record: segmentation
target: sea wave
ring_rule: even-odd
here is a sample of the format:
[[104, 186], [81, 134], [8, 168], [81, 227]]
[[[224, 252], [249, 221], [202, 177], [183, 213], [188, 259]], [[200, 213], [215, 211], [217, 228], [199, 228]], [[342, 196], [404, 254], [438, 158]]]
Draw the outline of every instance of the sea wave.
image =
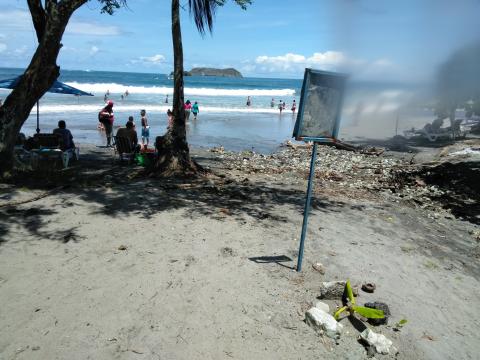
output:
[[[89, 83], [67, 82], [67, 84], [81, 90], [99, 95], [105, 94], [107, 90], [113, 94], [123, 94], [127, 89], [130, 94], [155, 94], [164, 95], [173, 93], [173, 88], [164, 86], [153, 86], [149, 87], [145, 86], [132, 86], [115, 83]], [[295, 95], [295, 89], [234, 89], [212, 88], [194, 88], [186, 87], [184, 90], [185, 95], [190, 96], [273, 96], [291, 96]]]
[[[78, 104], [72, 105], [40, 105], [40, 113], [69, 113], [76, 112], [97, 114], [102, 106], [87, 104], [89, 105], [82, 105]], [[274, 108], [253, 108], [215, 107], [203, 106], [199, 108], [201, 113], [278, 113], [278, 110]], [[140, 109], [145, 109], [149, 112], [165, 112], [172, 107], [171, 106], [165, 105], [130, 105], [115, 105], [114, 110], [117, 112], [129, 112], [136, 113], [140, 111]]]

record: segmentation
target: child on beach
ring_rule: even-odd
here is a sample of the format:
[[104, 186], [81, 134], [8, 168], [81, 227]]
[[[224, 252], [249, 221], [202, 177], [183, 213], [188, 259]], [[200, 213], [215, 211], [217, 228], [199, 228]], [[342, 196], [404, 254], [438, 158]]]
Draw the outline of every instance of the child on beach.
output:
[[294, 99], [293, 101], [291, 110], [294, 114], [296, 110], [296, 103]]
[[197, 102], [196, 100], [192, 108], [192, 112], [194, 116], [194, 120], [198, 119], [197, 118], [197, 114], [199, 113], [199, 107]]
[[136, 125], [134, 121], [134, 117], [133, 116], [129, 116], [128, 121], [132, 122], [134, 130], [135, 128], [136, 130]]
[[251, 99], [249, 95], [247, 98], [246, 106], [249, 107], [251, 106]]
[[278, 107], [278, 108], [280, 112], [281, 115], [283, 109], [282, 100], [280, 100]]
[[147, 148], [149, 143], [149, 128], [148, 121], [146, 116], [146, 112], [145, 110], [141, 110], [141, 122], [142, 130], [141, 134], [142, 140], [142, 146], [143, 144], [145, 148]]
[[274, 108], [275, 104], [275, 102], [274, 98], [272, 98], [271, 102], [270, 106], [271, 104], [271, 108]]

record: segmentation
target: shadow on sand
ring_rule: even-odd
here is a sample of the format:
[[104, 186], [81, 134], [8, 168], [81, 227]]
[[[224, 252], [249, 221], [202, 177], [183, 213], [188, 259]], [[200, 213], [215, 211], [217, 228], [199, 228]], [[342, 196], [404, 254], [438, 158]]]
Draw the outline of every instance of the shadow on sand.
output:
[[[185, 217], [194, 219], [207, 216], [222, 221], [228, 218], [244, 223], [247, 217], [252, 218], [266, 226], [272, 226], [276, 222], [286, 222], [290, 220], [280, 208], [284, 206], [293, 207], [301, 216], [304, 204], [305, 190], [265, 183], [254, 183], [247, 180], [238, 181], [227, 176], [211, 174], [209, 176], [190, 179], [177, 179], [173, 178], [159, 179], [134, 175], [142, 169], [129, 166], [112, 165], [111, 157], [104, 157], [102, 161], [93, 157], [84, 157], [81, 175], [74, 171], [63, 173], [63, 178], [49, 179], [37, 179], [27, 178], [20, 184], [15, 185], [31, 189], [50, 189], [60, 182], [63, 188], [51, 194], [66, 200], [75, 198], [93, 205], [87, 207], [91, 208], [91, 217], [100, 214], [110, 217], [116, 217], [120, 215], [133, 215], [147, 220], [160, 213], [178, 209], [185, 209]], [[69, 229], [53, 234], [46, 231], [45, 226], [51, 215], [55, 214], [55, 210], [42, 207], [41, 201], [21, 205], [0, 207], [0, 236], [3, 241], [8, 240], [8, 235], [16, 225], [27, 230], [29, 234], [42, 239], [50, 239], [64, 242], [81, 240], [76, 234], [76, 228]], [[340, 201], [323, 198], [314, 198], [312, 202], [312, 210], [339, 212], [346, 204]], [[95, 161], [95, 166], [90, 166], [89, 161]]]

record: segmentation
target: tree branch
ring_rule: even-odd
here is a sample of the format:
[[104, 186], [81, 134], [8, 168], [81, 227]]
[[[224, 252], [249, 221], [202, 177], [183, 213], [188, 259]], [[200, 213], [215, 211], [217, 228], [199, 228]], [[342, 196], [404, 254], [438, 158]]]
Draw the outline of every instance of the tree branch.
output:
[[76, 10], [90, 0], [62, 0], [58, 5], [60, 14], [61, 13], [68, 14], [69, 18], [73, 13]]
[[33, 23], [37, 37], [39, 43], [44, 35], [46, 24], [46, 14], [41, 2], [41, 0], [27, 0], [27, 1], [32, 18]]

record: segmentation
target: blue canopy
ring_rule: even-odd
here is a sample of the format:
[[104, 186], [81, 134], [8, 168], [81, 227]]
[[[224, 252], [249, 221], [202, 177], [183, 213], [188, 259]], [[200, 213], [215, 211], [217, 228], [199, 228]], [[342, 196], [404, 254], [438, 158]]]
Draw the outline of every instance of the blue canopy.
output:
[[[58, 81], [55, 81], [51, 88], [47, 92], [55, 93], [68, 94], [80, 96], [93, 96], [93, 94], [85, 92]], [[14, 89], [20, 80], [21, 76], [15, 78], [0, 80], [0, 88]]]
[[[55, 81], [51, 88], [47, 92], [55, 93], [68, 94], [79, 96], [94, 96], [93, 94], [85, 92], [58, 81]], [[0, 80], [0, 88], [14, 89], [17, 85], [22, 76], [17, 76], [19, 77], [8, 79]], [[39, 104], [37, 100], [37, 128], [36, 130], [38, 134], [40, 132], [39, 123]]]

